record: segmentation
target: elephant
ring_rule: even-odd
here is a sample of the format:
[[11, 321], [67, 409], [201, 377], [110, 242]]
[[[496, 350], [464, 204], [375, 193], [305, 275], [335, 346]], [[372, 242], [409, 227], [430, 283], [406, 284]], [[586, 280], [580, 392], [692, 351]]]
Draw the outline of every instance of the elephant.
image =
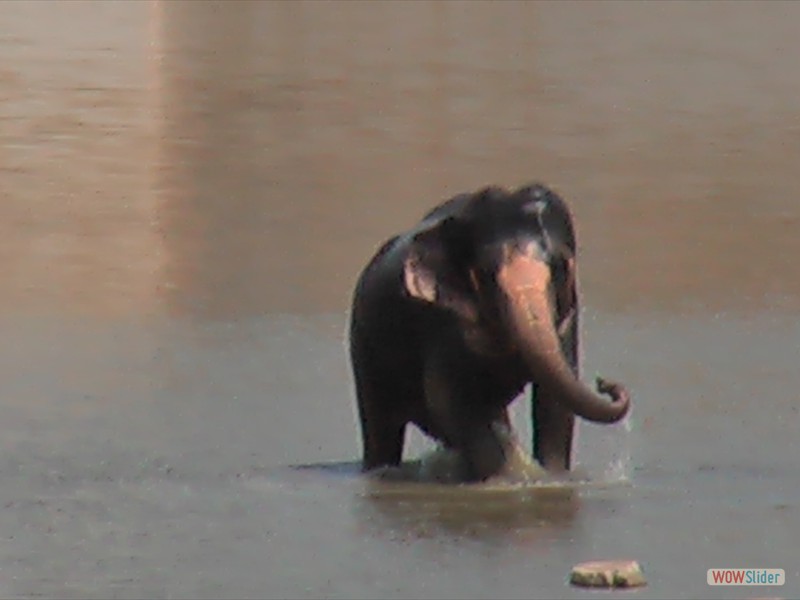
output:
[[596, 423], [614, 423], [626, 416], [630, 406], [630, 394], [623, 384], [597, 377], [596, 393], [579, 380], [579, 305], [576, 263], [576, 234], [571, 211], [562, 197], [542, 183], [531, 183], [513, 190], [494, 185], [453, 197], [429, 211], [414, 227], [386, 241], [359, 274], [352, 297], [349, 330], [349, 348], [363, 447], [362, 470], [401, 465], [406, 428], [409, 423], [464, 457], [466, 481], [483, 481], [501, 472], [508, 454], [509, 405], [531, 384], [532, 456], [550, 473], [568, 473], [572, 466], [572, 443], [576, 416]]

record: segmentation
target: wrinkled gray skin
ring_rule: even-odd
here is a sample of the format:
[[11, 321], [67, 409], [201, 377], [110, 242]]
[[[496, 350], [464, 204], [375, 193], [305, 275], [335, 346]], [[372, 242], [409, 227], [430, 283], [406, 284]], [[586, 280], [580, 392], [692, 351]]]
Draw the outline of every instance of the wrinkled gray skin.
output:
[[532, 383], [533, 455], [547, 469], [554, 472], [570, 470], [575, 414], [593, 422], [613, 423], [624, 417], [629, 407], [629, 396], [623, 385], [598, 379], [597, 394], [579, 382], [579, 310], [575, 259], [576, 241], [571, 215], [563, 199], [544, 186], [535, 183], [512, 192], [496, 187], [454, 197], [429, 212], [417, 226], [385, 243], [360, 275], [353, 298], [350, 328], [350, 348], [362, 434], [364, 470], [401, 464], [405, 427], [411, 422], [427, 434], [460, 452], [465, 459], [467, 480], [483, 480], [502, 471], [509, 448], [508, 436], [500, 435], [501, 427], [510, 428], [507, 407], [528, 383]]

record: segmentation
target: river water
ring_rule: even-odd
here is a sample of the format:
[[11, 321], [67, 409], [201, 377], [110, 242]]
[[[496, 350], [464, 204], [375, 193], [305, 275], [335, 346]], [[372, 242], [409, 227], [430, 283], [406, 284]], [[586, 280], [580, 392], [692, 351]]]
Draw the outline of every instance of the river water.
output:
[[[9, 2], [0, 13], [0, 385], [0, 595], [4, 597], [343, 598], [484, 598], [595, 597], [565, 584], [571, 565], [590, 559], [635, 558], [645, 567], [650, 586], [627, 594], [637, 598], [800, 597], [799, 339], [800, 111], [800, 5], [792, 3], [447, 3], [153, 2]], [[351, 288], [361, 267], [380, 243], [447, 196], [490, 183], [514, 186], [533, 180], [551, 184], [572, 203], [580, 235], [585, 377], [599, 372], [629, 384], [636, 404], [628, 421], [612, 427], [580, 426], [577, 459], [592, 485], [515, 489], [473, 489], [370, 482], [356, 473], [360, 447], [344, 334]], [[705, 581], [710, 567], [784, 568], [784, 588], [712, 588]], [[428, 453], [431, 444], [412, 433], [408, 456]], [[526, 441], [525, 403], [519, 401], [514, 420]]]

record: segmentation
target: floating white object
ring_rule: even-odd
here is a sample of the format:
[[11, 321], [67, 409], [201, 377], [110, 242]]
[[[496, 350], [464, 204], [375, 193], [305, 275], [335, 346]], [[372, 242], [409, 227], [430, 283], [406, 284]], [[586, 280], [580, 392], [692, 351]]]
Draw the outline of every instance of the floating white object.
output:
[[582, 563], [573, 567], [570, 577], [570, 584], [586, 587], [623, 588], [645, 586], [646, 582], [642, 569], [638, 562], [634, 560], [609, 560], [605, 561], [594, 561]]

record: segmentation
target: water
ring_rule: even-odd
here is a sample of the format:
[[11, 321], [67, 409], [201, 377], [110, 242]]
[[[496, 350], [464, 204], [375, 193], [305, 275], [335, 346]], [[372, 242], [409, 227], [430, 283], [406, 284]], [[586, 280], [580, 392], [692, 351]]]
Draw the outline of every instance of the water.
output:
[[[7, 3], [0, 15], [0, 299], [2, 407], [0, 473], [0, 594], [4, 597], [509, 597], [591, 597], [565, 584], [571, 565], [590, 559], [635, 558], [643, 563], [650, 583], [636, 598], [800, 596], [798, 425], [800, 279], [793, 276], [800, 247], [798, 73], [800, 7], [790, 3], [178, 3], [153, 1], [132, 3]], [[581, 426], [577, 459], [594, 484], [487, 489], [377, 482], [358, 476], [359, 441], [344, 336], [350, 292], [358, 271], [381, 241], [451, 194], [493, 182], [512, 186], [538, 178], [560, 190], [574, 207], [580, 234], [585, 376], [599, 372], [629, 383], [636, 404], [628, 422], [612, 427]], [[704, 574], [709, 567], [784, 567], [785, 588], [708, 588]], [[420, 435], [410, 436], [410, 458], [431, 449]], [[521, 401], [514, 416], [523, 441], [529, 434]]]

